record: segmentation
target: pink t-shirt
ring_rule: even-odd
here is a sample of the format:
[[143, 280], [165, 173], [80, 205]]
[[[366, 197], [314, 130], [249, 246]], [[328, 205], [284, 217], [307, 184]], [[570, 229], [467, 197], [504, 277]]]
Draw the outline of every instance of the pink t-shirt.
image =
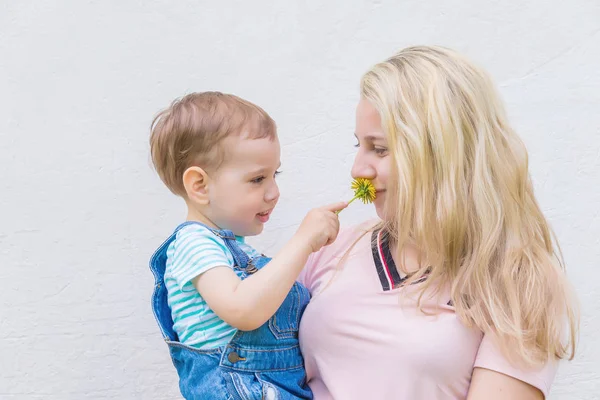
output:
[[474, 366], [490, 369], [521, 380], [538, 388], [547, 395], [558, 365], [552, 362], [538, 371], [523, 371], [511, 365], [481, 331], [467, 328], [458, 320], [448, 292], [443, 291], [435, 297], [424, 298], [425, 310], [438, 311], [437, 315], [424, 315], [418, 311], [414, 295], [419, 285], [400, 286], [402, 280], [395, 267], [385, 239], [379, 232], [367, 232], [356, 244], [340, 264], [341, 258], [365, 230], [357, 227], [340, 231], [336, 242], [311, 256], [300, 278], [310, 291], [313, 297], [304, 314], [300, 327], [300, 344], [305, 360], [308, 381], [316, 400], [391, 399], [416, 399], [435, 400], [466, 399]]

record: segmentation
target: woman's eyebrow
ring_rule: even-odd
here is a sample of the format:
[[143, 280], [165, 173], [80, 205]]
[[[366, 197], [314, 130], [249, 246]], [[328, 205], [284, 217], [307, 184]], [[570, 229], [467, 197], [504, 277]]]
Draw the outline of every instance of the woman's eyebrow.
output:
[[[368, 141], [379, 141], [377, 140], [384, 141], [385, 139], [385, 137], [377, 136], [376, 136], [372, 134], [368, 134], [364, 136], [363, 140]], [[356, 133], [354, 135], [358, 141], [358, 137]]]

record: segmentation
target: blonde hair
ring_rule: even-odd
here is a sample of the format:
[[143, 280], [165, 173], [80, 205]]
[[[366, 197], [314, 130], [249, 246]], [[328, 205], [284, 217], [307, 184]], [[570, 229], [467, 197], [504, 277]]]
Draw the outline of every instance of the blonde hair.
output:
[[[433, 283], [449, 285], [457, 315], [468, 326], [474, 326], [493, 336], [503, 353], [511, 360], [534, 366], [555, 358], [574, 357], [578, 325], [577, 304], [565, 275], [561, 255], [550, 228], [535, 198], [528, 170], [528, 157], [524, 144], [509, 125], [500, 97], [488, 75], [459, 54], [446, 48], [421, 46], [407, 48], [371, 68], [361, 79], [361, 96], [377, 109], [390, 147], [393, 177], [387, 191], [385, 227], [392, 236], [400, 252], [409, 241], [422, 251], [426, 260], [410, 280], [417, 280], [428, 271], [430, 275], [420, 295]], [[569, 334], [565, 342], [565, 322], [568, 322]]]
[[193, 166], [216, 169], [222, 160], [219, 143], [229, 135], [245, 133], [251, 139], [276, 137], [276, 125], [272, 118], [260, 107], [234, 95], [217, 92], [202, 92], [189, 94], [176, 100], [167, 108], [159, 113], [152, 122], [150, 139], [151, 155], [154, 166], [164, 184], [175, 194], [182, 196], [186, 194], [183, 182], [183, 175], [186, 169]]

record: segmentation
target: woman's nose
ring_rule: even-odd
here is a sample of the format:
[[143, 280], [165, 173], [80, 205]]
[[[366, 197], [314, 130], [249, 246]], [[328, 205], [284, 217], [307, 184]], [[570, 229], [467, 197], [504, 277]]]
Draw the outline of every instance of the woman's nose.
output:
[[375, 178], [376, 174], [375, 168], [371, 165], [365, 157], [359, 153], [356, 156], [351, 170], [351, 174], [354, 179], [359, 178], [367, 178], [371, 180]]

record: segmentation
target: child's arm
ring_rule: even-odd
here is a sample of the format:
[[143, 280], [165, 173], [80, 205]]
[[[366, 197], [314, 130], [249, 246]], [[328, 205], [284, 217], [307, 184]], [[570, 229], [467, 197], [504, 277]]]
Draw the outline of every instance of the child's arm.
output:
[[334, 241], [339, 230], [339, 220], [334, 212], [346, 207], [348, 203], [343, 202], [310, 211], [293, 237], [270, 262], [258, 271], [242, 281], [230, 267], [223, 266], [210, 269], [193, 280], [193, 284], [213, 311], [223, 320], [230, 325], [244, 331], [256, 329], [267, 321], [277, 310], [284, 300], [311, 253]]

